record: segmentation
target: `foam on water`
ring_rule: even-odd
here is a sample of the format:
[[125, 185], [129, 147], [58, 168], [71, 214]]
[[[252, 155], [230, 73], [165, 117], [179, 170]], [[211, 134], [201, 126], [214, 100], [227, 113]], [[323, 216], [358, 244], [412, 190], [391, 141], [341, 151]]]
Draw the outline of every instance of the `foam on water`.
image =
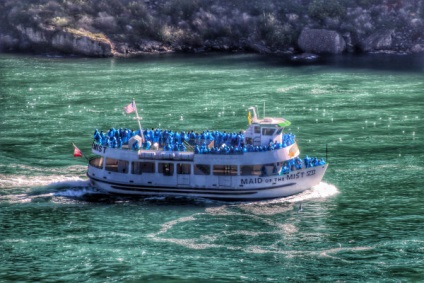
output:
[[[0, 175], [0, 188], [3, 194], [0, 199], [12, 203], [25, 203], [43, 200], [50, 200], [54, 197], [59, 197], [80, 198], [87, 194], [97, 193], [97, 190], [89, 186], [89, 180], [77, 176], [67, 175], [61, 175], [51, 174], [54, 172], [62, 172], [64, 169], [53, 169], [48, 172], [52, 175], [38, 175], [38, 174], [30, 176], [16, 175], [15, 174], [11, 175], [4, 174]], [[30, 167], [34, 170], [31, 171], [36, 171], [36, 167]]]
[[310, 189], [298, 194], [288, 197], [275, 199], [249, 203], [244, 203], [247, 205], [269, 204], [288, 203], [300, 203], [307, 200], [318, 199], [324, 199], [335, 195], [339, 193], [337, 187], [331, 184], [325, 182], [321, 182], [315, 186]]
[[18, 172], [22, 175], [29, 175], [41, 173], [44, 174], [80, 174], [86, 170], [86, 165], [74, 165], [63, 167], [53, 167], [45, 168], [47, 167], [34, 166], [23, 164], [18, 164], [14, 163], [16, 164], [2, 164], [0, 165], [0, 169], [5, 170], [10, 169], [8, 170], [13, 170]]
[[79, 177], [75, 176], [51, 175], [32, 176], [12, 175], [6, 175], [0, 174], [0, 189], [17, 188], [23, 188], [45, 186], [74, 186], [72, 185], [80, 186], [82, 182], [87, 183], [87, 181]]
[[56, 192], [55, 191], [54, 196], [66, 197], [71, 198], [81, 198], [85, 196], [85, 195], [94, 194], [101, 194], [103, 195], [105, 193], [100, 193], [94, 188], [86, 186], [81, 186], [81, 188], [77, 188], [73, 186], [72, 187], [72, 188], [68, 190]]
[[[301, 232], [296, 224], [296, 217], [290, 217], [280, 222], [270, 218], [268, 216], [279, 214], [284, 214], [291, 215], [295, 213], [294, 204], [304, 201], [316, 199], [324, 199], [333, 196], [338, 193], [337, 188], [333, 185], [322, 182], [318, 185], [303, 193], [295, 196], [268, 201], [241, 203], [232, 203], [214, 202], [219, 206], [208, 207], [202, 212], [182, 217], [163, 223], [158, 231], [147, 235], [153, 240], [159, 242], [167, 242], [183, 246], [192, 249], [223, 248], [237, 250], [242, 250], [247, 253], [279, 253], [289, 255], [297, 254], [292, 251], [282, 251], [278, 248], [279, 240], [273, 243], [271, 241], [267, 247], [232, 245], [227, 239], [230, 237], [237, 237], [242, 236], [250, 238], [262, 237], [267, 235], [279, 238], [283, 237], [292, 237]], [[183, 239], [179, 238], [167, 237], [175, 229], [181, 224], [192, 222], [189, 226], [195, 226], [197, 221], [202, 221], [206, 216], [209, 220], [214, 218], [218, 219], [223, 216], [228, 216], [239, 219], [246, 219], [255, 223], [262, 223], [268, 227], [268, 231], [261, 231], [245, 229], [226, 231], [221, 231], [218, 233], [213, 233], [213, 228], [210, 232], [213, 234], [202, 234], [194, 238], [187, 238]], [[334, 251], [322, 251], [326, 254], [330, 254]], [[225, 245], [217, 244], [225, 241]]]
[[[327, 249], [303, 250], [284, 249], [284, 245], [280, 246], [284, 241], [286, 234], [298, 234], [299, 237], [302, 233], [293, 223], [286, 223], [278, 226], [283, 227], [283, 230], [277, 230], [267, 232], [240, 230], [236, 230], [232, 232], [226, 232], [224, 231], [210, 235], [201, 235], [197, 238], [167, 238], [162, 235], [170, 230], [175, 226], [179, 224], [198, 220], [203, 213], [197, 213], [191, 216], [184, 217], [164, 223], [161, 230], [157, 233], [153, 233], [148, 235], [154, 242], [161, 242], [170, 243], [182, 246], [189, 249], [198, 250], [200, 249], [221, 248], [228, 250], [238, 250], [250, 254], [279, 254], [288, 258], [299, 257], [306, 257], [329, 258], [349, 263], [352, 261], [336, 256], [340, 253], [358, 253], [375, 249], [377, 247], [369, 246], [357, 246], [350, 244], [347, 247], [340, 244], [333, 248]], [[281, 235], [281, 239], [274, 242], [270, 242], [266, 245], [241, 245], [231, 244], [229, 237], [257, 238], [268, 235]], [[247, 240], [250, 242], [256, 242], [253, 240]]]
[[350, 260], [346, 260], [336, 256], [336, 254], [341, 253], [350, 252], [354, 253], [372, 250], [376, 247], [369, 246], [365, 246], [339, 247], [334, 248], [330, 249], [316, 250], [313, 251], [309, 250], [290, 250], [272, 249], [268, 249], [262, 246], [250, 245], [242, 250], [247, 253], [258, 254], [264, 254], [268, 253], [285, 255], [287, 258], [302, 257], [302, 258], [311, 256], [319, 258], [329, 258], [340, 261], [348, 263], [355, 262]]
[[16, 203], [21, 203], [38, 202], [43, 201], [43, 202], [47, 201], [63, 203], [63, 200], [60, 200], [60, 198], [76, 199], [82, 199], [88, 195], [99, 195], [103, 196], [105, 193], [100, 192], [94, 188], [85, 186], [82, 186], [82, 182], [80, 187], [72, 187], [69, 189], [62, 191], [43, 193], [31, 193], [19, 194], [0, 196], [0, 201], [6, 201], [11, 204]]

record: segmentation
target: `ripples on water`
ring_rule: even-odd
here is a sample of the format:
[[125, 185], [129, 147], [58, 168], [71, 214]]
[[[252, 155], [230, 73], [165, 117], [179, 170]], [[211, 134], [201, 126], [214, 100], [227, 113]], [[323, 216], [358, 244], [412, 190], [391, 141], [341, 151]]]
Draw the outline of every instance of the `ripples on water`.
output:
[[[267, 58], [254, 55], [239, 55], [195, 57], [164, 56], [155, 58], [117, 59], [52, 58], [0, 55], [0, 124], [2, 132], [0, 136], [0, 281], [181, 281], [286, 281], [303, 282], [326, 281], [369, 282], [422, 281], [424, 256], [423, 181], [423, 101], [422, 59], [404, 57], [405, 65], [396, 56], [390, 70], [384, 70], [381, 57], [327, 58], [327, 65], [288, 65], [282, 58]], [[246, 127], [246, 107], [257, 105], [261, 116], [265, 100], [267, 116], [283, 116], [293, 122], [290, 131], [296, 134], [303, 154], [325, 157], [327, 144], [330, 167], [322, 183], [300, 195], [269, 201], [232, 203], [201, 199], [156, 197], [128, 198], [108, 195], [89, 187], [84, 160], [72, 158], [72, 141], [88, 154], [94, 128], [106, 130], [112, 127], [137, 126], [132, 117], [124, 114], [122, 109], [132, 98], [136, 97], [145, 126], [191, 130], [213, 129], [237, 131]]]

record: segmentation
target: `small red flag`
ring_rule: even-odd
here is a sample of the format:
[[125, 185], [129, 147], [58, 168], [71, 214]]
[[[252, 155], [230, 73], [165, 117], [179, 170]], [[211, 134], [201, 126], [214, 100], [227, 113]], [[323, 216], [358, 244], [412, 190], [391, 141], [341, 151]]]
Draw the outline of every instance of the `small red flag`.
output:
[[82, 151], [81, 153], [80, 149], [78, 149], [74, 144], [74, 154], [73, 152], [74, 157], [82, 157]]

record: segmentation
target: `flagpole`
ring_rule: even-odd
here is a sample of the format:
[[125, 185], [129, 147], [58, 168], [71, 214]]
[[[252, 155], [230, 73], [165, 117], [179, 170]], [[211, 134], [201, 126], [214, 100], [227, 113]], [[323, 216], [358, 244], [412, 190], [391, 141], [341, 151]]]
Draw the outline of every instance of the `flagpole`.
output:
[[136, 118], [138, 122], [139, 127], [142, 139], [143, 143], [145, 139], [144, 138], [143, 132], [140, 121], [140, 117], [139, 117], [135, 101], [134, 97], [133, 100], [133, 102], [136, 114]]

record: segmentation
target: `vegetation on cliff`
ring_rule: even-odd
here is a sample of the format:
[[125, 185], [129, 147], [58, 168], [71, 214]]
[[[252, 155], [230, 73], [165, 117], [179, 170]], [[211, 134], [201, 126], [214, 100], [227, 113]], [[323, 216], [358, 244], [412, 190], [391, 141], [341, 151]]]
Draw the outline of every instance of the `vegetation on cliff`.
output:
[[[402, 52], [420, 52], [424, 50], [424, 5], [421, 0], [264, 0], [258, 1], [234, 0], [230, 1], [218, 0], [37, 0], [27, 1], [5, 0], [0, 2], [0, 50], [26, 50], [49, 51], [56, 49], [49, 43], [56, 33], [61, 32], [67, 36], [84, 37], [95, 42], [110, 43], [111, 54], [146, 52], [192, 51], [215, 50], [253, 50], [259, 52], [274, 52], [298, 49], [298, 38], [304, 28], [332, 30], [343, 36], [348, 51], [369, 51], [381, 49]], [[78, 52], [74, 45], [69, 52]]]

